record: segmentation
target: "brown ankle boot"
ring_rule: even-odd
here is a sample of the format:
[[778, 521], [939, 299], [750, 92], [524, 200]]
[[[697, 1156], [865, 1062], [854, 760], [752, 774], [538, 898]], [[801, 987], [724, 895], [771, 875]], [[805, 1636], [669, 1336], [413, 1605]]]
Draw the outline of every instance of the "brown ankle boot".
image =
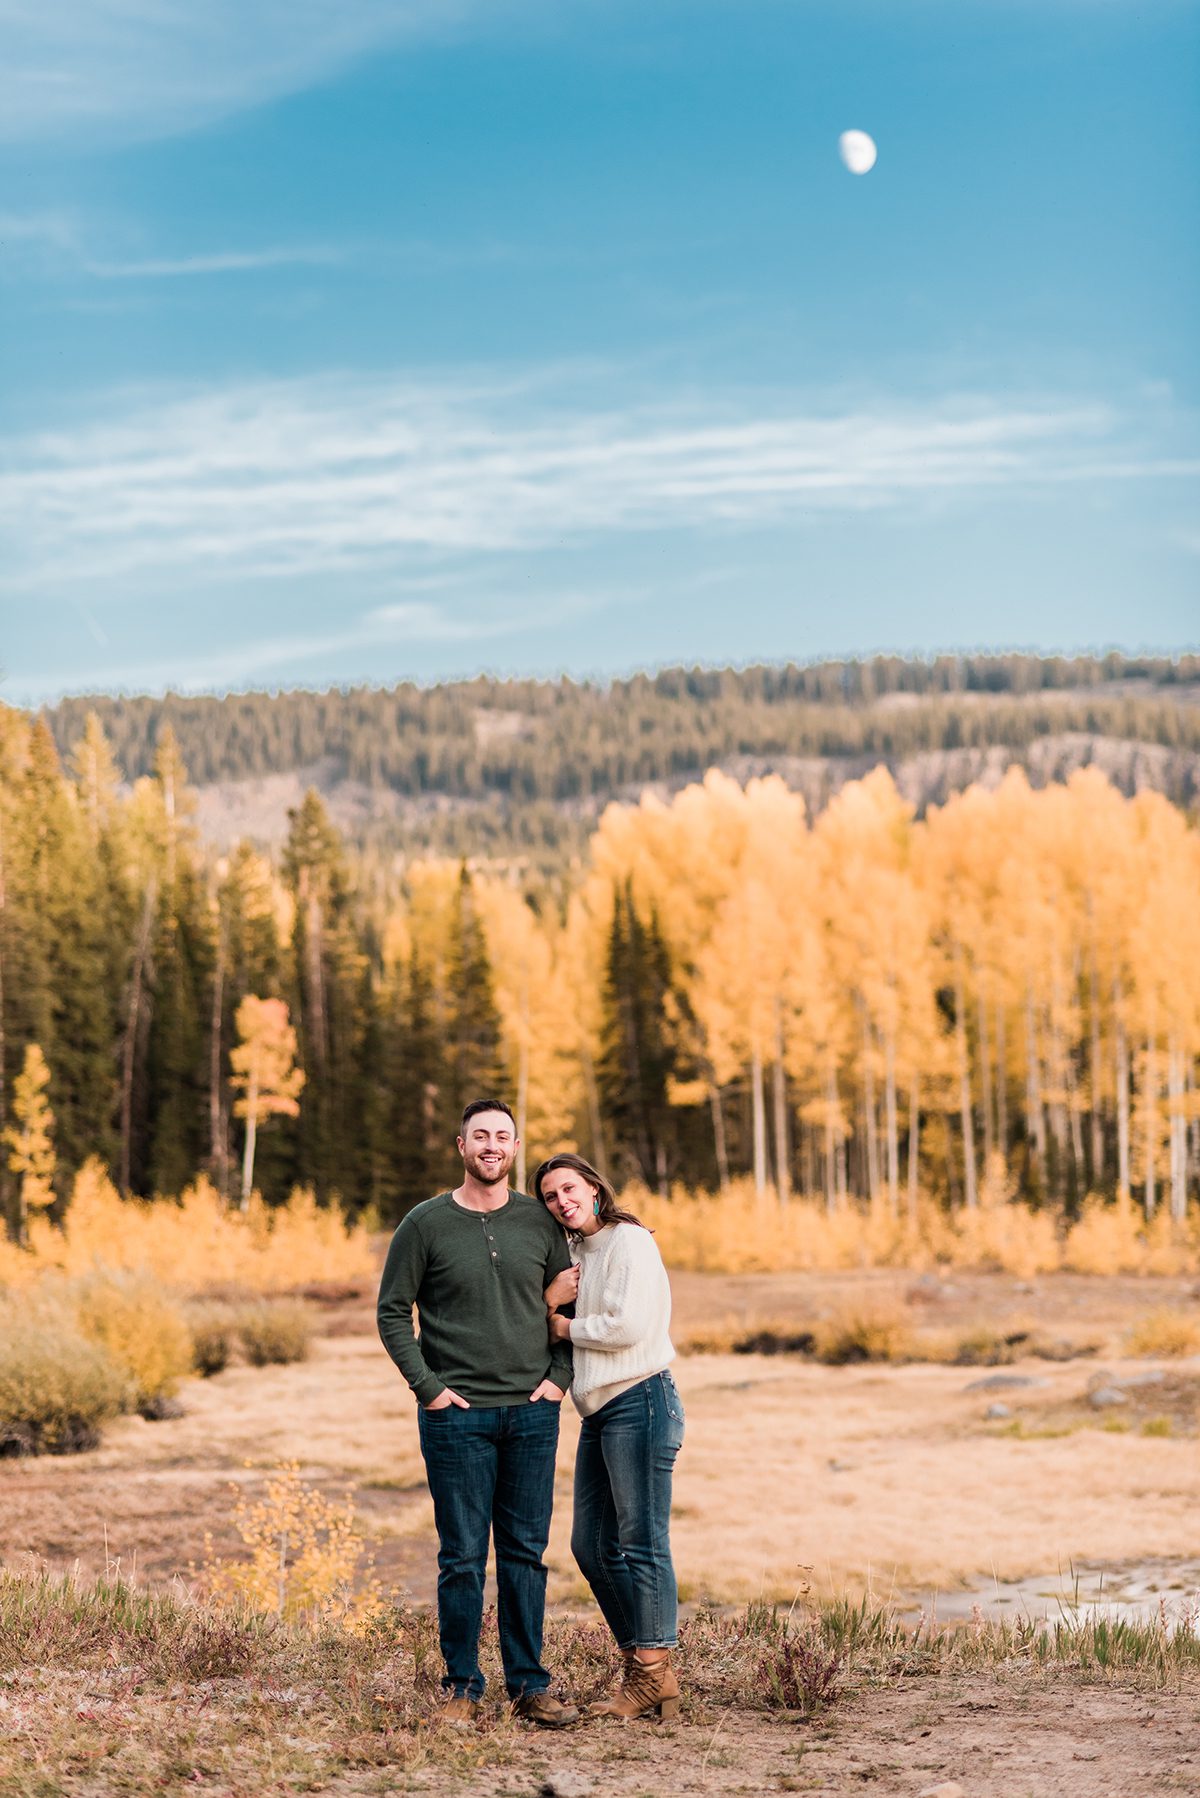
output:
[[679, 1686], [668, 1652], [655, 1662], [640, 1661], [634, 1653], [627, 1656], [624, 1678], [617, 1697], [591, 1705], [586, 1713], [590, 1718], [607, 1716], [631, 1719], [655, 1714], [666, 1720], [678, 1718], [680, 1706]]

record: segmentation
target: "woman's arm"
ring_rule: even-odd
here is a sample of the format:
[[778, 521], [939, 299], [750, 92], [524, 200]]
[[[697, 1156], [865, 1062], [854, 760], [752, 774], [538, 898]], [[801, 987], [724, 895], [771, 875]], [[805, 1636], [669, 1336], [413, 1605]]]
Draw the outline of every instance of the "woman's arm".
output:
[[569, 1338], [574, 1344], [601, 1351], [617, 1351], [638, 1342], [655, 1328], [667, 1298], [666, 1273], [657, 1247], [650, 1233], [637, 1225], [619, 1224], [615, 1226], [619, 1234], [607, 1264], [605, 1283], [598, 1312], [569, 1321]]

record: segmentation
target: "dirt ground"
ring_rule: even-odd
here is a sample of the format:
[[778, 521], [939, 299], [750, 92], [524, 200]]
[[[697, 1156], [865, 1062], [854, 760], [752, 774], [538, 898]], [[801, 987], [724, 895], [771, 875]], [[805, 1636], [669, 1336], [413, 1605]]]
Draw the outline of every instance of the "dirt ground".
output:
[[[1054, 1614], [1081, 1566], [1145, 1600], [1194, 1601], [1200, 1576], [1199, 1367], [1189, 1362], [1130, 1363], [1123, 1333], [1146, 1308], [1192, 1309], [1195, 1282], [962, 1276], [937, 1281], [887, 1275], [674, 1277], [678, 1331], [810, 1323], [856, 1302], [900, 1304], [918, 1330], [1027, 1327], [1090, 1352], [1065, 1362], [1028, 1359], [997, 1370], [925, 1364], [825, 1367], [791, 1355], [702, 1354], [684, 1357], [676, 1370], [689, 1416], [679, 1471], [672, 1533], [685, 1601], [791, 1597], [806, 1583], [820, 1594], [863, 1591], [956, 1614], [998, 1602], [1001, 1581], [1020, 1605]], [[556, 1767], [584, 1774], [596, 1798], [691, 1792], [884, 1793], [909, 1798], [952, 1781], [966, 1798], [1125, 1798], [1144, 1793], [1200, 1793], [1200, 1686], [1164, 1691], [1006, 1670], [859, 1688], [813, 1724], [703, 1709], [674, 1726], [604, 1725], [552, 1736], [522, 1730], [507, 1764], [453, 1781], [445, 1770], [348, 1772], [322, 1789], [341, 1794], [448, 1789], [485, 1798], [534, 1794]], [[118, 1562], [124, 1572], [165, 1581], [204, 1560], [206, 1534], [219, 1554], [237, 1553], [229, 1488], [296, 1459], [306, 1477], [334, 1494], [353, 1481], [364, 1539], [385, 1589], [421, 1602], [433, 1596], [434, 1545], [411, 1400], [377, 1342], [368, 1298], [327, 1310], [312, 1360], [290, 1368], [237, 1368], [185, 1388], [183, 1417], [159, 1423], [120, 1419], [97, 1451], [72, 1458], [0, 1462], [0, 1562], [34, 1561], [91, 1575]], [[564, 1407], [557, 1511], [550, 1552], [552, 1604], [571, 1613], [589, 1607], [567, 1548], [576, 1417]], [[1133, 1387], [1116, 1417], [1090, 1406], [1089, 1383], [1132, 1373], [1162, 1376]], [[980, 1389], [995, 1374], [1027, 1384]], [[1000, 1421], [986, 1414], [1000, 1400], [1011, 1414]]]
[[[851, 1697], [814, 1724], [784, 1723], [726, 1713], [693, 1725], [593, 1725], [556, 1738], [550, 1748], [531, 1741], [527, 1764], [486, 1771], [450, 1786], [444, 1774], [410, 1776], [409, 1790], [447, 1789], [471, 1798], [511, 1798], [537, 1792], [556, 1770], [577, 1772], [590, 1781], [593, 1798], [669, 1798], [670, 1793], [741, 1794], [807, 1793], [810, 1798], [842, 1798], [867, 1792], [882, 1798], [913, 1798], [932, 1789], [943, 1798], [1127, 1798], [1200, 1793], [1200, 1685], [1169, 1693], [980, 1674], [952, 1680], [927, 1680]], [[365, 1788], [348, 1782], [331, 1789], [342, 1795]]]
[[[1032, 1289], [999, 1277], [958, 1277], [933, 1289], [900, 1276], [758, 1276], [735, 1279], [675, 1276], [679, 1332], [723, 1320], [812, 1319], [858, 1295], [902, 1298], [921, 1329], [933, 1312], [942, 1328], [1021, 1322], [1074, 1335], [1104, 1356], [1058, 1362], [1027, 1360], [997, 1370], [923, 1364], [826, 1367], [790, 1355], [693, 1355], [677, 1366], [689, 1424], [677, 1479], [673, 1535], [684, 1600], [791, 1599], [803, 1584], [822, 1594], [867, 1590], [902, 1602], [944, 1606], [1015, 1583], [1052, 1604], [1073, 1589], [1074, 1569], [1106, 1569], [1109, 1582], [1153, 1563], [1146, 1590], [1194, 1597], [1200, 1538], [1199, 1368], [1189, 1363], [1132, 1363], [1121, 1354], [1122, 1331], [1141, 1308], [1195, 1304], [1185, 1283], [1047, 1279]], [[220, 1554], [236, 1553], [229, 1487], [294, 1459], [308, 1478], [335, 1493], [354, 1481], [362, 1530], [386, 1588], [422, 1601], [433, 1594], [432, 1522], [410, 1397], [379, 1345], [366, 1301], [333, 1311], [308, 1363], [258, 1370], [240, 1366], [185, 1388], [183, 1417], [154, 1424], [126, 1417], [110, 1427], [99, 1450], [78, 1457], [0, 1462], [0, 1559], [30, 1556], [90, 1574], [117, 1560], [126, 1571], [167, 1579], [202, 1561], [208, 1532]], [[558, 1501], [550, 1552], [553, 1603], [588, 1603], [568, 1550], [571, 1472], [578, 1419], [564, 1406]], [[1089, 1384], [1157, 1373], [1114, 1412], [1091, 1408]], [[996, 1377], [1025, 1384], [980, 1387]], [[1009, 1417], [988, 1417], [999, 1400]]]

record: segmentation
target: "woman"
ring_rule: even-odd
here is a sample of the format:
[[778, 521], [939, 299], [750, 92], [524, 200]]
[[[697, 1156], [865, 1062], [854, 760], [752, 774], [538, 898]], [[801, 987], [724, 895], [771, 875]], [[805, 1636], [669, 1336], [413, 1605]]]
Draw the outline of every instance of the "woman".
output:
[[[684, 1413], [668, 1364], [675, 1358], [669, 1332], [671, 1297], [666, 1272], [651, 1233], [630, 1213], [618, 1208], [612, 1186], [578, 1154], [559, 1154], [542, 1163], [534, 1177], [534, 1192], [573, 1240], [578, 1266], [558, 1276], [546, 1292], [551, 1338], [573, 1343], [573, 1398], [583, 1418], [576, 1465], [572, 1550], [626, 1663], [618, 1696], [590, 1708], [589, 1715], [676, 1717], [679, 1710], [679, 1686], [670, 1658], [677, 1641], [677, 1590], [669, 1543], [672, 1472], [684, 1433]], [[575, 1300], [575, 1316], [569, 1320], [556, 1309]]]

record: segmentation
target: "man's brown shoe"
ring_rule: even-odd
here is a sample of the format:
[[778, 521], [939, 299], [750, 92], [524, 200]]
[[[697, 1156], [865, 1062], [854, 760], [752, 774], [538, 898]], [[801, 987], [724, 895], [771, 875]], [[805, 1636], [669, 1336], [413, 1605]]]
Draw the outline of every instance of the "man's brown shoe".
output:
[[480, 1703], [465, 1694], [455, 1694], [448, 1699], [438, 1714], [438, 1720], [455, 1728], [468, 1728], [473, 1727], [480, 1713]]
[[546, 1690], [523, 1695], [514, 1702], [513, 1709], [516, 1717], [550, 1728], [560, 1728], [572, 1725], [579, 1721], [580, 1713], [575, 1706], [563, 1703], [556, 1699]]

